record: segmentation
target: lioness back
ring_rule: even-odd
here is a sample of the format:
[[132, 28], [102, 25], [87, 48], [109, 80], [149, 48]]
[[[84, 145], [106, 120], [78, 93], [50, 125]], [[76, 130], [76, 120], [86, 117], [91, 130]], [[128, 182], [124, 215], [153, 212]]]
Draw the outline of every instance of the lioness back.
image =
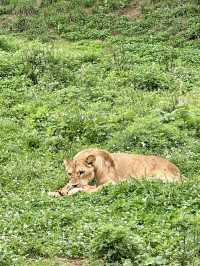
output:
[[116, 169], [116, 172], [118, 176], [118, 180], [121, 181], [119, 180], [127, 179], [127, 177], [131, 177], [137, 179], [145, 178], [150, 179], [156, 179], [169, 182], [178, 181], [181, 179], [179, 168], [169, 161], [158, 156], [137, 155], [122, 153], [113, 153], [112, 156], [114, 160]]

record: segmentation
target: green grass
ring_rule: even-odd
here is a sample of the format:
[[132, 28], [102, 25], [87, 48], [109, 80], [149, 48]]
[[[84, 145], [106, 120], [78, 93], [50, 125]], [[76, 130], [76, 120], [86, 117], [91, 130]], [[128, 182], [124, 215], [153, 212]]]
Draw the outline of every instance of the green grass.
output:
[[[130, 19], [125, 16], [121, 16], [121, 12], [134, 5], [128, 1], [44, 1], [39, 8], [34, 1], [3, 1], [0, 6], [0, 23], [1, 27], [0, 44], [0, 189], [1, 196], [0, 214], [0, 265], [61, 265], [70, 264], [69, 259], [83, 258], [86, 265], [200, 265], [199, 248], [200, 214], [199, 209], [200, 177], [200, 97], [199, 8], [199, 1], [146, 1], [134, 2], [140, 13], [138, 17]], [[161, 155], [177, 164], [185, 178], [183, 184], [166, 184], [151, 182], [126, 183], [106, 188], [100, 192], [92, 195], [81, 193], [70, 198], [52, 199], [46, 193], [60, 187], [67, 181], [62, 162], [65, 155], [71, 158], [80, 150], [89, 147], [99, 147], [112, 151], [124, 151], [136, 153]]]

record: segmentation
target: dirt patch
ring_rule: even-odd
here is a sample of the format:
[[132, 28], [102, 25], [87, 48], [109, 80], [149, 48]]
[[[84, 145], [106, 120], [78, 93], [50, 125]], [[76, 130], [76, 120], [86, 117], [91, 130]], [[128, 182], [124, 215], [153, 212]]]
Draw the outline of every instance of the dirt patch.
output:
[[[139, 1], [135, 0], [131, 2], [128, 7], [127, 7], [120, 11], [119, 12], [118, 14], [121, 16], [126, 16], [131, 19], [139, 17], [141, 13], [140, 4], [139, 6]], [[86, 16], [87, 15], [89, 16], [92, 15], [94, 11], [97, 7], [97, 3], [92, 6], [90, 7], [83, 7], [82, 9]]]
[[120, 13], [121, 16], [125, 16], [131, 19], [133, 19], [139, 17], [141, 13], [141, 10], [139, 4], [138, 5], [135, 1], [132, 3], [127, 7], [123, 9]]
[[68, 266], [83, 266], [85, 263], [86, 262], [82, 259], [77, 259], [75, 260], [69, 260], [66, 262], [70, 265]]
[[98, 1], [95, 3], [93, 3], [95, 4], [89, 7], [82, 7], [82, 9], [84, 13], [84, 14], [89, 16], [93, 14], [98, 5]]
[[94, 8], [95, 7], [92, 7], [88, 8], [83, 8], [83, 13], [84, 11], [85, 15], [89, 15], [88, 16], [93, 14]]
[[16, 15], [5, 15], [1, 17], [0, 21], [0, 25], [1, 27], [5, 27], [9, 25], [9, 24], [14, 22], [15, 20], [16, 22], [16, 17], [17, 19]]

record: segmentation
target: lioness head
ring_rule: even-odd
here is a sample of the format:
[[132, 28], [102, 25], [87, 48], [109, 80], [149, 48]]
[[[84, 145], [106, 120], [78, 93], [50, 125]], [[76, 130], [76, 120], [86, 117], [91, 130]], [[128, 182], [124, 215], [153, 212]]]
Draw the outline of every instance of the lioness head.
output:
[[64, 161], [64, 165], [69, 178], [69, 182], [71, 186], [76, 187], [78, 187], [86, 185], [95, 178], [95, 173], [94, 164], [96, 159], [94, 155], [90, 155], [86, 158], [82, 160], [69, 160], [65, 159]]

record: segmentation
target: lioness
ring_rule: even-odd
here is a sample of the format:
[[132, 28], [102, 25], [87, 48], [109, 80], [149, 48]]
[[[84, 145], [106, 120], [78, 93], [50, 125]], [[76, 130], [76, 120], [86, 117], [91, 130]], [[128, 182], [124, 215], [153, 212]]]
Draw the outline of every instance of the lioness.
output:
[[[58, 196], [71, 195], [80, 191], [94, 192], [99, 190], [106, 184], [110, 183], [114, 184], [131, 178], [137, 180], [147, 179], [148, 180], [160, 180], [166, 182], [172, 182], [181, 180], [180, 172], [177, 166], [167, 160], [157, 156], [138, 155], [123, 153], [110, 153], [104, 150], [98, 149], [87, 149], [78, 153], [73, 160], [64, 159], [64, 165], [69, 177], [69, 181], [67, 185], [55, 192], [49, 192], [49, 196]], [[90, 186], [89, 183], [95, 179], [97, 186]]]

